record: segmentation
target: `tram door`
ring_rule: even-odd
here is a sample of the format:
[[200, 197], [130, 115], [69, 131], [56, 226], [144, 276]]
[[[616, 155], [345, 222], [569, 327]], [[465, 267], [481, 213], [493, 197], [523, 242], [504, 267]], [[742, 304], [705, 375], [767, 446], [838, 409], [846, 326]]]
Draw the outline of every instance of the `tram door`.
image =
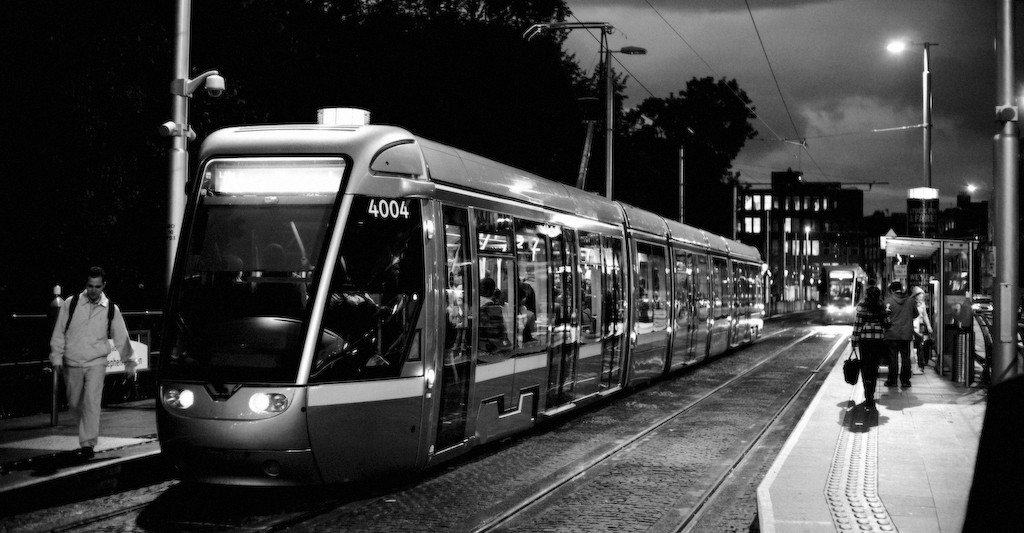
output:
[[708, 256], [702, 253], [694, 254], [693, 272], [692, 281], [694, 293], [693, 299], [694, 303], [694, 331], [693, 352], [697, 360], [703, 360], [708, 354], [712, 306], [711, 279], [711, 271]]
[[572, 401], [575, 378], [577, 317], [575, 311], [575, 289], [574, 262], [575, 234], [570, 230], [563, 228], [561, 233], [551, 238], [551, 263], [555, 271], [549, 278], [552, 286], [551, 311], [553, 331], [549, 356], [549, 366], [546, 409], [552, 409], [563, 405]]
[[444, 221], [445, 253], [444, 281], [446, 302], [442, 360], [439, 379], [440, 403], [435, 449], [439, 451], [461, 443], [465, 437], [472, 366], [472, 323], [469, 312], [474, 308], [469, 305], [473, 298], [472, 267], [469, 248], [473, 243], [469, 229], [467, 209], [445, 206], [443, 212]]
[[732, 305], [733, 296], [730, 281], [730, 272], [725, 258], [714, 257], [711, 262], [712, 269], [711, 273], [713, 296], [711, 339], [710, 352], [717, 355], [724, 352], [728, 348], [734, 309]]
[[622, 266], [623, 240], [618, 237], [602, 237], [603, 286], [600, 327], [602, 340], [602, 368], [600, 390], [605, 391], [615, 389], [621, 385], [623, 368], [623, 352], [626, 308], [624, 291], [625, 285], [625, 271]]
[[673, 271], [674, 279], [674, 305], [675, 318], [673, 328], [673, 352], [670, 366], [674, 368], [695, 362], [696, 354], [693, 348], [696, 334], [694, 296], [692, 287], [694, 259], [693, 254], [680, 247], [675, 247], [673, 252], [675, 262]]
[[597, 233], [579, 231], [579, 279], [580, 291], [578, 351], [574, 397], [579, 399], [599, 392], [603, 364], [602, 351], [601, 321], [605, 280], [603, 275], [601, 258], [602, 252], [601, 242], [602, 236]]

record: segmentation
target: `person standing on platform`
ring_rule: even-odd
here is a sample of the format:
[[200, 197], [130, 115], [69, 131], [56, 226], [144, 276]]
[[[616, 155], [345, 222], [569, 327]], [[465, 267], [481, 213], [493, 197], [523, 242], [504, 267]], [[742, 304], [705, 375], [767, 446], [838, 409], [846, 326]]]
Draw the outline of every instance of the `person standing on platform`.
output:
[[134, 377], [136, 364], [126, 325], [119, 309], [104, 293], [105, 283], [105, 273], [102, 268], [92, 267], [88, 272], [86, 288], [83, 292], [69, 298], [61, 305], [51, 338], [49, 358], [54, 371], [63, 373], [69, 407], [78, 425], [80, 449], [76, 453], [82, 461], [92, 458], [98, 440], [103, 386], [106, 373], [107, 357], [111, 351], [111, 345], [108, 339], [112, 338], [129, 377]]
[[889, 294], [885, 301], [885, 306], [888, 312], [891, 323], [891, 327], [886, 330], [884, 335], [889, 353], [889, 369], [885, 386], [896, 386], [896, 380], [898, 375], [904, 388], [911, 388], [911, 355], [910, 350], [913, 337], [913, 330], [915, 307], [914, 302], [904, 293], [902, 284], [898, 281], [889, 284]]
[[929, 341], [933, 336], [933, 329], [929, 318], [925, 301], [925, 290], [920, 286], [914, 286], [911, 290], [912, 299], [916, 310], [913, 331], [919, 342], [915, 343], [918, 347], [917, 354], [918, 366], [923, 370], [927, 365], [931, 349]]
[[882, 357], [888, 355], [888, 350], [884, 338], [886, 318], [886, 311], [881, 296], [881, 292], [876, 286], [869, 286], [866, 290], [866, 295], [857, 307], [851, 343], [855, 350], [859, 347], [861, 363], [861, 374], [865, 398], [865, 409], [870, 410], [875, 410], [874, 396], [879, 366]]

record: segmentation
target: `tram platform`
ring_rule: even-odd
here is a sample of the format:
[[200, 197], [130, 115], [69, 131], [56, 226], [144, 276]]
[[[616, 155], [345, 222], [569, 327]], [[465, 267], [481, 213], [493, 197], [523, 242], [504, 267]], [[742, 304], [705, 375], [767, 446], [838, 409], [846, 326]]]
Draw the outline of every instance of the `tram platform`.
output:
[[141, 472], [152, 469], [157, 463], [160, 451], [157, 437], [154, 399], [105, 406], [101, 414], [100, 435], [93, 459], [83, 460], [73, 455], [78, 446], [77, 427], [68, 411], [60, 411], [56, 426], [52, 426], [49, 413], [0, 420], [0, 503], [0, 516], [19, 509], [29, 500], [54, 491], [88, 493], [91, 484], [97, 488], [114, 480], [125, 478], [125, 470], [130, 469]]
[[882, 367], [876, 392], [877, 412], [865, 409], [862, 383], [852, 386], [844, 382], [842, 361], [849, 355], [849, 347], [832, 370], [757, 490], [760, 531], [766, 533], [853, 531], [888, 531], [932, 533], [962, 531], [987, 401], [987, 391], [953, 382], [930, 365], [922, 372], [915, 365], [910, 388], [884, 386], [887, 369]]

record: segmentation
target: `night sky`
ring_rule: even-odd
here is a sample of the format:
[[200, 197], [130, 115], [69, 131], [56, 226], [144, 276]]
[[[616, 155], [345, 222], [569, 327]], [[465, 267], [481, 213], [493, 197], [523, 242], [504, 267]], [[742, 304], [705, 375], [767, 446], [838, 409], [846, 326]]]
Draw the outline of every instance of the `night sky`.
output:
[[[801, 169], [808, 181], [890, 182], [865, 191], [865, 215], [878, 209], [905, 212], [906, 188], [925, 186], [922, 167], [923, 142], [920, 128], [873, 134], [871, 130], [922, 124], [922, 47], [911, 48], [898, 57], [884, 49], [895, 38], [940, 44], [931, 48], [933, 111], [933, 185], [940, 190], [942, 208], [950, 206], [969, 183], [979, 187], [973, 199], [988, 200], [992, 192], [992, 136], [998, 131], [994, 119], [996, 64], [994, 46], [996, 24], [995, 1], [857, 0], [813, 1], [780, 0], [689, 0], [685, 2], [662, 0], [571, 0], [568, 4], [580, 22], [608, 22], [617, 28], [610, 41], [613, 51], [627, 45], [647, 48], [647, 56], [616, 56], [636, 78], [628, 83], [629, 106], [648, 98], [678, 91], [693, 77], [735, 78], [752, 100], [762, 121], [755, 121], [759, 140], [749, 141], [733, 165], [745, 183], [767, 184], [772, 170]], [[598, 42], [584, 31], [575, 30], [567, 43], [585, 69], [592, 69], [598, 61]], [[781, 91], [780, 97], [747, 8], [748, 2]], [[807, 139], [807, 149], [783, 142], [779, 139]], [[1023, 34], [1018, 6], [1018, 42]]]

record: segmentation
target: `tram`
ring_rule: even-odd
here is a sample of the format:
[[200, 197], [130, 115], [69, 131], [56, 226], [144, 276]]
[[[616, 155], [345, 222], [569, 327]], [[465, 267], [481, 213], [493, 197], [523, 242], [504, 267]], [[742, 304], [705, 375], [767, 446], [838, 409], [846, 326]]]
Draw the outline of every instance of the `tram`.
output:
[[762, 262], [755, 248], [417, 136], [397, 127], [359, 123], [236, 127], [215, 132], [202, 144], [199, 175], [191, 188], [170, 291], [161, 359], [157, 416], [161, 450], [186, 478], [206, 483], [269, 486], [346, 482], [429, 467], [553, 417], [759, 338], [764, 318]]
[[821, 320], [825, 323], [840, 323], [853, 324], [856, 317], [856, 306], [863, 296], [863, 292], [867, 286], [867, 276], [864, 270], [858, 265], [822, 265], [821, 286], [819, 290], [819, 307], [821, 311]]

